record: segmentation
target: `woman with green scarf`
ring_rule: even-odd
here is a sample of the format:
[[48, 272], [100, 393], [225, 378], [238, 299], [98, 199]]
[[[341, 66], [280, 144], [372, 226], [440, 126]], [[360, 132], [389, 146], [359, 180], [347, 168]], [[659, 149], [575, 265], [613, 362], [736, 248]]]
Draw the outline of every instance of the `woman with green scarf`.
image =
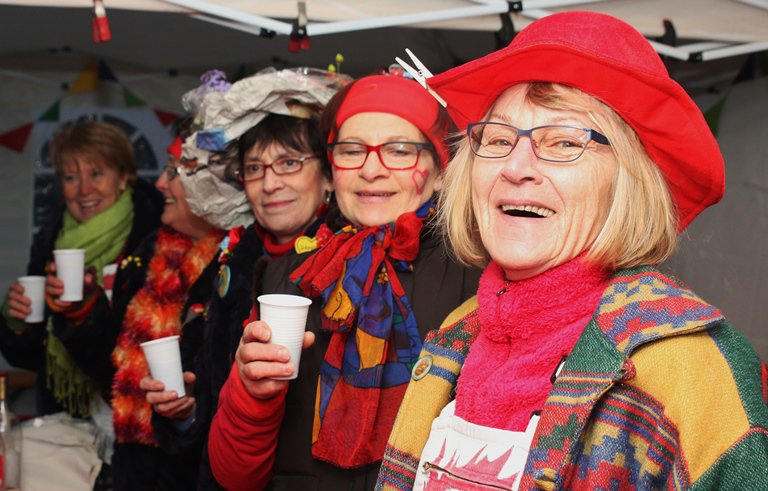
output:
[[[141, 241], [159, 227], [163, 203], [162, 196], [152, 186], [138, 179], [132, 144], [125, 133], [116, 126], [97, 121], [81, 120], [63, 127], [51, 141], [50, 160], [55, 170], [64, 205], [37, 234], [32, 247], [27, 271], [29, 275], [47, 275], [46, 294], [48, 307], [44, 322], [27, 324], [24, 319], [30, 312], [30, 301], [18, 281], [12, 285], [5, 300], [0, 321], [0, 350], [11, 365], [38, 372], [36, 408], [40, 415], [63, 411], [77, 417], [87, 417], [97, 413], [108, 401], [111, 377], [97, 369], [102, 363], [94, 353], [105, 351], [104, 346], [115, 346], [115, 332], [106, 328], [87, 335], [69, 327], [88, 313], [99, 296], [104, 295], [112, 302], [119, 302], [120, 291], [116, 288], [112, 297], [112, 284], [120, 284], [118, 266]], [[55, 276], [52, 258], [53, 249], [85, 249], [85, 294], [82, 302], [63, 302], [56, 298], [63, 292], [62, 283]]]

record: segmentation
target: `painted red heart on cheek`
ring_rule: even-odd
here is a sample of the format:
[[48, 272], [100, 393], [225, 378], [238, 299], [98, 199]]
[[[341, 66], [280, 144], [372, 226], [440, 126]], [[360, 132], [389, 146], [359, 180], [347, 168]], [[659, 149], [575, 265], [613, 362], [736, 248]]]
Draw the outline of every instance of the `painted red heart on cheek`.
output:
[[430, 174], [428, 170], [417, 170], [413, 170], [412, 179], [416, 187], [417, 194], [419, 195], [423, 194]]

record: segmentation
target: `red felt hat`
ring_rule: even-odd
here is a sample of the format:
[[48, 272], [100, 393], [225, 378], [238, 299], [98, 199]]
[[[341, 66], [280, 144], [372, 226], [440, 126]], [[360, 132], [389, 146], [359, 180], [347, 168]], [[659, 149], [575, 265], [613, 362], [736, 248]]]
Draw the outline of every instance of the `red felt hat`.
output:
[[576, 88], [598, 99], [613, 109], [635, 130], [652, 160], [658, 165], [666, 179], [678, 210], [679, 227], [682, 231], [703, 209], [721, 200], [725, 184], [723, 156], [700, 110], [680, 85], [670, 78], [663, 63], [648, 41], [629, 24], [605, 14], [583, 11], [571, 11], [550, 15], [534, 22], [518, 33], [508, 47], [428, 79], [429, 86], [448, 102], [448, 111], [460, 129], [466, 129], [468, 123], [479, 121], [502, 92], [515, 84], [537, 81], [560, 83]]
[[439, 164], [444, 169], [449, 159], [449, 155], [445, 142], [448, 128], [438, 126], [438, 114], [440, 107], [436, 100], [415, 81], [392, 75], [371, 75], [355, 81], [339, 107], [336, 117], [335, 129], [329, 134], [328, 143], [334, 143], [336, 136], [336, 130], [350, 117], [356, 114], [366, 112], [380, 112], [392, 114], [401, 117], [416, 126], [428, 139], [433, 146], [440, 160]]

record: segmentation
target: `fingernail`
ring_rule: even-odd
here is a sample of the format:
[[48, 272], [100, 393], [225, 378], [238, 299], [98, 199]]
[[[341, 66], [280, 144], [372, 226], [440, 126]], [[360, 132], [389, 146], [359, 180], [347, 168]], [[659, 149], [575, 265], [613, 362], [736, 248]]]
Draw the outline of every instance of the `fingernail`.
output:
[[280, 349], [278, 352], [278, 356], [280, 360], [287, 361], [291, 358], [290, 357], [289, 352], [285, 349]]

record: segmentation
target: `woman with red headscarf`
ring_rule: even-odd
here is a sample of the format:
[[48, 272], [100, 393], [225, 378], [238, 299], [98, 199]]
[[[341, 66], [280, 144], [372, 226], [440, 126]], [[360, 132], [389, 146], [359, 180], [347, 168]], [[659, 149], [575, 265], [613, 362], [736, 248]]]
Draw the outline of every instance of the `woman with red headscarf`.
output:
[[338, 209], [316, 236], [317, 249], [311, 256], [303, 255], [269, 264], [257, 292], [303, 294], [313, 298], [298, 377], [291, 381], [271, 379], [294, 372], [284, 347], [268, 343], [273, 327], [259, 320], [246, 325], [230, 377], [220, 396], [220, 405], [209, 434], [209, 452], [214, 475], [226, 489], [260, 489], [268, 484], [275, 489], [372, 489], [383, 450], [425, 333], [472, 293], [479, 274], [452, 261], [429, 226], [448, 156], [444, 140], [449, 122], [437, 103], [417, 83], [396, 76], [378, 75], [360, 79], [338, 93], [323, 113]]

